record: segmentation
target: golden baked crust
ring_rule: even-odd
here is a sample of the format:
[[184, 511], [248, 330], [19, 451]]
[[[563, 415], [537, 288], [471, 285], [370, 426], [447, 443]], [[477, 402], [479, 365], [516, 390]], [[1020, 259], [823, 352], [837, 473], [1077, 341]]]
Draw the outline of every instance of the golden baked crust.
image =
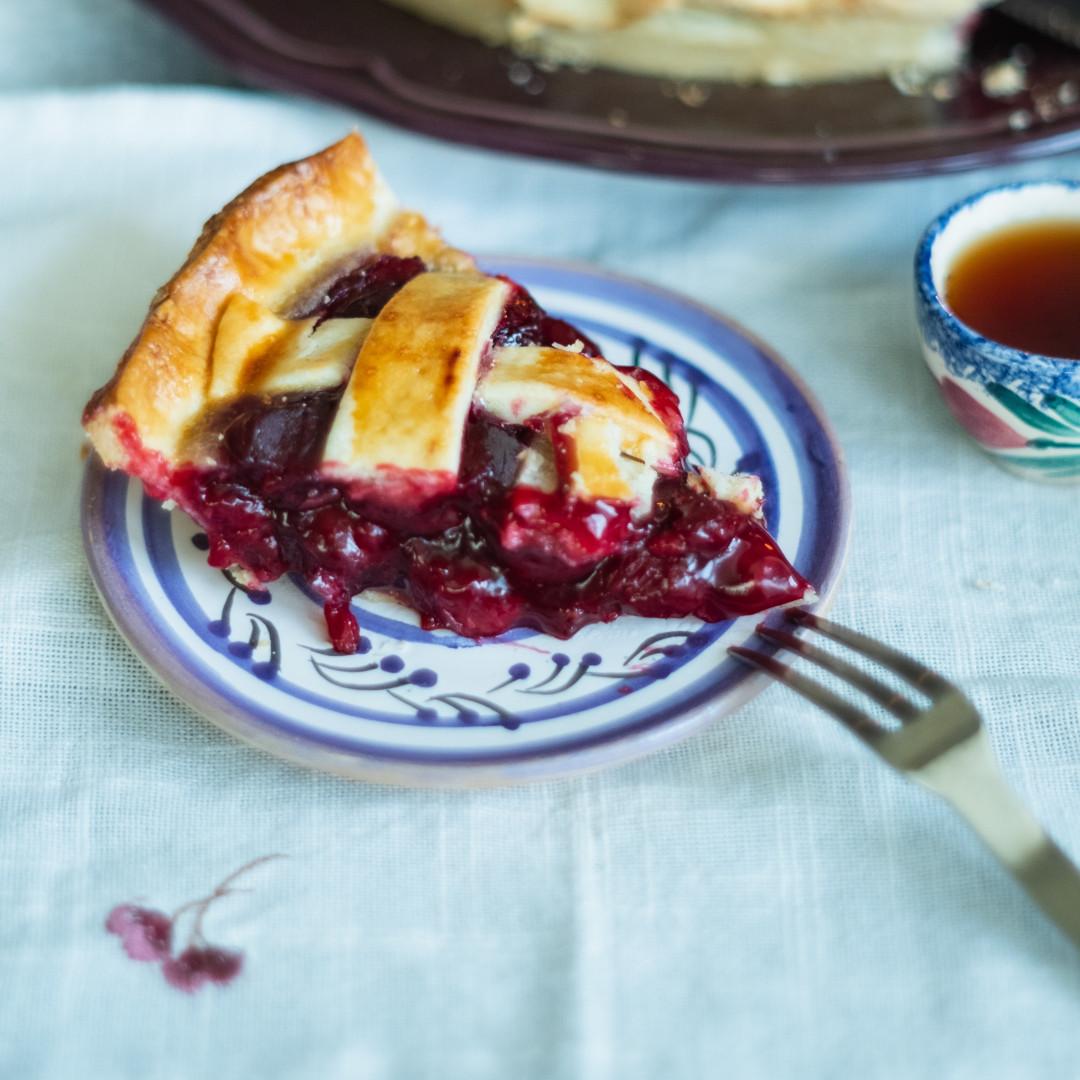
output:
[[124, 467], [129, 456], [114, 423], [118, 416], [128, 416], [143, 447], [174, 465], [179, 463], [186, 432], [206, 403], [213, 375], [214, 344], [221, 319], [233, 297], [242, 296], [273, 316], [284, 317], [296, 311], [357, 253], [419, 254], [430, 267], [464, 270], [473, 264], [467, 255], [448, 247], [418, 214], [402, 210], [375, 166], [361, 136], [354, 133], [310, 158], [282, 166], [262, 176], [209, 221], [181, 269], [155, 296], [140, 332], [125, 354], [112, 380], [92, 399], [83, 423], [103, 461], [113, 467]]
[[573, 449], [569, 485], [578, 495], [635, 502], [645, 501], [656, 473], [672, 466], [679, 452], [673, 436], [656, 412], [643, 385], [613, 368], [608, 361], [565, 349], [529, 346], [497, 349], [489, 369], [477, 389], [477, 403], [495, 418], [506, 423], [525, 424], [542, 417], [557, 420], [556, 435], [565, 438]]
[[[156, 296], [143, 326], [110, 383], [92, 398], [83, 422], [104, 463], [141, 477], [154, 492], [172, 490], [178, 468], [209, 471], [228, 464], [235, 418], [285, 408], [312, 409], [304, 399], [316, 394], [332, 409], [303, 466], [354, 498], [402, 506], [451, 492], [458, 482], [468, 419], [474, 407], [510, 427], [529, 427], [535, 435], [518, 474], [547, 487], [557, 458], [560, 478], [576, 497], [625, 501], [646, 514], [657, 475], [678, 467], [680, 443], [654, 407], [651, 387], [576, 347], [509, 345], [497, 331], [516, 286], [478, 271], [470, 257], [447, 246], [419, 214], [401, 209], [373, 165], [364, 142], [354, 134], [313, 157], [275, 170], [253, 184], [208, 223], [183, 267]], [[343, 280], [405, 261], [408, 272], [389, 297], [370, 309], [375, 317], [328, 316]]]
[[810, 18], [825, 15], [886, 15], [902, 19], [948, 21], [959, 17], [978, 6], [971, 0], [516, 0], [521, 14], [543, 25], [583, 30], [610, 29], [625, 26], [661, 12], [692, 11], [739, 13], [782, 18]]
[[508, 297], [510, 287], [501, 280], [478, 273], [431, 272], [419, 275], [403, 287], [379, 314], [360, 351], [328, 437], [324, 454], [324, 471], [353, 483], [376, 479], [385, 468], [422, 471], [428, 474], [428, 495], [436, 485], [452, 488], [457, 482], [465, 425], [474, 395], [480, 364]]
[[985, 4], [988, 0], [391, 0], [393, 4], [453, 29], [478, 36], [492, 44], [510, 44], [527, 56], [582, 67], [610, 68], [682, 80], [712, 79], [785, 85], [874, 76], [898, 70], [944, 71], [958, 63], [964, 39], [958, 28], [963, 18]]

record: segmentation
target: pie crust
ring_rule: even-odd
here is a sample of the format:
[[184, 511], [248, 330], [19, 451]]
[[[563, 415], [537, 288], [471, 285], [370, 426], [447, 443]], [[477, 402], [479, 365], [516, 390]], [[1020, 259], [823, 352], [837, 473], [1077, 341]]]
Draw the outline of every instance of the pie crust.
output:
[[618, 369], [578, 330], [545, 312], [519, 284], [481, 272], [469, 256], [446, 245], [422, 217], [399, 207], [358, 134], [312, 157], [276, 170], [256, 182], [210, 221], [181, 270], [155, 296], [147, 318], [112, 379], [87, 404], [83, 425], [104, 463], [140, 479], [151, 496], [174, 502], [208, 532], [210, 561], [252, 590], [291, 572], [323, 600], [332, 642], [342, 652], [354, 651], [360, 638], [350, 600], [368, 587], [389, 590], [420, 614], [423, 625], [483, 638], [523, 624], [565, 637], [584, 625], [629, 613], [722, 619], [812, 599], [813, 590], [785, 559], [763, 527], [760, 483], [750, 476], [723, 477], [691, 466], [677, 397], [644, 369]]
[[527, 57], [581, 67], [604, 67], [681, 80], [710, 79], [783, 85], [868, 77], [895, 72], [930, 72], [955, 67], [963, 50], [965, 20], [979, 9], [979, 0], [389, 0], [397, 6], [452, 29], [477, 36], [493, 44], [510, 44]]

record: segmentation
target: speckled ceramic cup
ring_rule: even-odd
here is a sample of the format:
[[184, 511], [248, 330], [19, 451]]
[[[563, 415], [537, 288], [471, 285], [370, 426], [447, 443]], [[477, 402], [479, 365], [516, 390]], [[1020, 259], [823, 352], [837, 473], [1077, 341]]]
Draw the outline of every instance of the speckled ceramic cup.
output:
[[[959, 320], [948, 308], [945, 297], [946, 281], [957, 258], [974, 242], [1002, 228], [1029, 222], [1080, 218], [1080, 181], [1054, 181], [1007, 184], [974, 195], [948, 209], [928, 227], [916, 255], [917, 314], [925, 358], [951, 412], [968, 433], [1005, 468], [1029, 478], [1058, 483], [1080, 483], [1080, 361], [1029, 353], [988, 339]], [[1078, 282], [1078, 316], [1080, 320], [1080, 286]]]

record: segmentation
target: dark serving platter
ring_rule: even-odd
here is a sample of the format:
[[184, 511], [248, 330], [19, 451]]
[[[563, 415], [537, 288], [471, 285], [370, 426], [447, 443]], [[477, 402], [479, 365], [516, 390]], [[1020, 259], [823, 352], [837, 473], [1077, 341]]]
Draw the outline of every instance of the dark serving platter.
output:
[[[375, 0], [147, 0], [229, 62], [241, 76], [257, 84], [303, 91], [347, 104], [426, 134], [487, 147], [620, 170], [738, 182], [850, 181], [954, 171], [1080, 148], [1080, 54], [991, 11], [981, 16], [962, 71], [902, 90], [888, 78], [786, 88], [699, 82], [687, 84], [611, 71], [542, 68], [500, 49], [430, 24]], [[1024, 88], [1013, 94], [991, 93], [987, 72], [1011, 57], [1022, 67]]]

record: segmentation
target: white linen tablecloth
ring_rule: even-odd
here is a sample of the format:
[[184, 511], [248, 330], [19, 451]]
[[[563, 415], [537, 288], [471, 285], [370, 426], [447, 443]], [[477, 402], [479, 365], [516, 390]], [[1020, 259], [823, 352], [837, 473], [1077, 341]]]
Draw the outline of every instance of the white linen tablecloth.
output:
[[236, 81], [224, 67], [164, 17], [138, 0], [0, 0], [0, 91], [27, 88], [86, 86], [112, 82], [165, 83], [229, 83]]
[[[831, 721], [777, 687], [691, 741], [639, 763], [579, 780], [475, 793], [391, 790], [304, 772], [235, 743], [162, 690], [112, 628], [87, 577], [78, 532], [80, 408], [133, 335], [152, 291], [176, 267], [204, 219], [260, 171], [338, 138], [355, 120], [335, 109], [228, 91], [113, 91], [0, 97], [0, 864], [0, 1078], [194, 1077], [449, 1078], [952, 1077], [1064, 1077], [1080, 1070], [1080, 961], [947, 809], [885, 769]], [[949, 419], [918, 353], [912, 313], [911, 256], [922, 226], [951, 200], [999, 178], [1077, 174], [1076, 156], [976, 175], [867, 186], [778, 190], [720, 187], [605, 174], [457, 148], [362, 122], [390, 181], [459, 243], [476, 250], [583, 259], [672, 287], [726, 311], [781, 350], [821, 398], [848, 453], [855, 504], [854, 542], [834, 615], [912, 652], [961, 681], [981, 708], [1010, 778], [1073, 855], [1080, 855], [1080, 490], [1033, 486], [998, 471]], [[289, 855], [252, 874], [253, 891], [223, 900], [207, 916], [207, 937], [246, 950], [246, 970], [234, 984], [184, 997], [149, 966], [129, 962], [102, 923], [112, 905], [137, 898], [167, 910], [204, 893], [236, 866], [271, 851]]]

